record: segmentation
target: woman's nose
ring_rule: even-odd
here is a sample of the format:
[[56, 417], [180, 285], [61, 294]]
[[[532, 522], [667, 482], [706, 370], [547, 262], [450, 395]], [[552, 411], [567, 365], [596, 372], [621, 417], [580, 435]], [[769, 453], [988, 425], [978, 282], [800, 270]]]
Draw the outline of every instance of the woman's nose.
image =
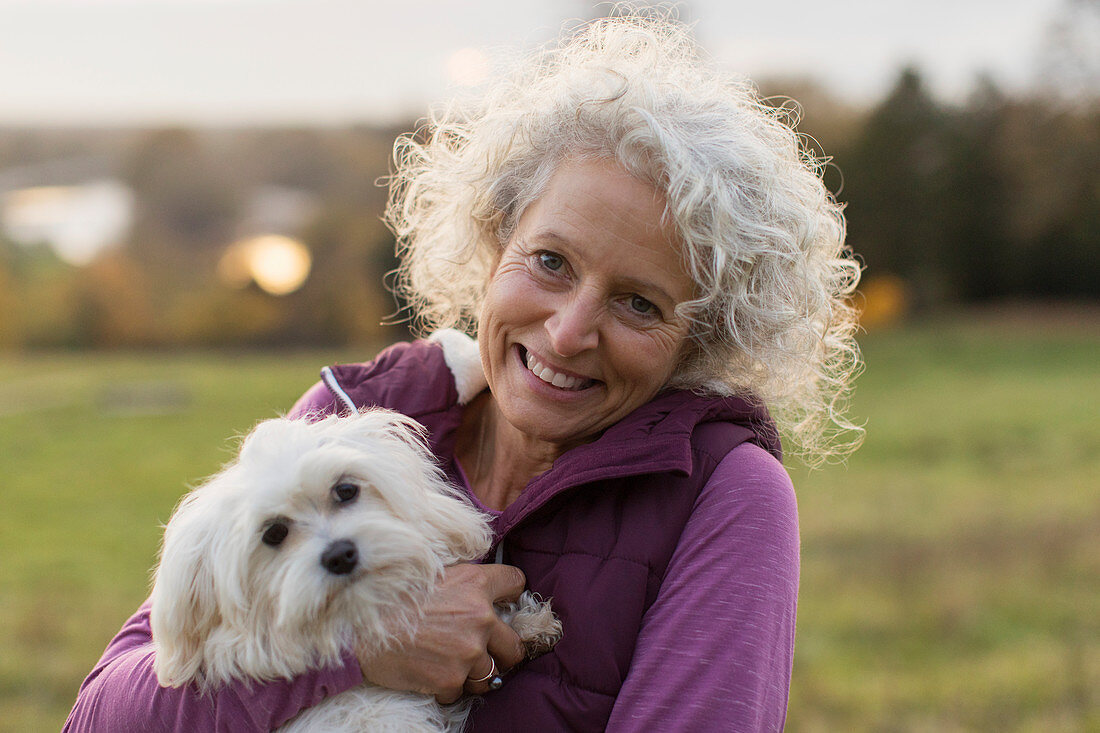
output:
[[570, 297], [562, 301], [545, 322], [545, 327], [549, 337], [550, 345], [560, 357], [570, 357], [596, 347], [599, 341], [599, 331], [600, 309], [598, 304], [591, 298], [579, 293], [575, 293]]

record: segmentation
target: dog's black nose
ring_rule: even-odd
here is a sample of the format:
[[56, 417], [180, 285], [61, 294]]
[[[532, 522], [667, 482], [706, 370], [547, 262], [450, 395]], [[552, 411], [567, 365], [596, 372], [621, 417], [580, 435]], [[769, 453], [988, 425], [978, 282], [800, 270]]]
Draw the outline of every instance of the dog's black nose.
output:
[[358, 551], [356, 545], [348, 539], [333, 541], [325, 550], [321, 557], [321, 563], [324, 568], [333, 574], [342, 575], [352, 572], [358, 563]]

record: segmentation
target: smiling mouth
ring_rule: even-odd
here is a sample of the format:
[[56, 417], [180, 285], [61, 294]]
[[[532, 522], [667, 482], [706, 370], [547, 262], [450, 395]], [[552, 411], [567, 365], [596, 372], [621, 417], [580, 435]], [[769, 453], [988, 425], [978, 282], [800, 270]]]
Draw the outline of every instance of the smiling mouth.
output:
[[578, 377], [556, 372], [540, 362], [531, 352], [520, 346], [522, 359], [528, 370], [542, 381], [555, 387], [567, 391], [580, 391], [588, 388], [596, 384], [596, 380]]

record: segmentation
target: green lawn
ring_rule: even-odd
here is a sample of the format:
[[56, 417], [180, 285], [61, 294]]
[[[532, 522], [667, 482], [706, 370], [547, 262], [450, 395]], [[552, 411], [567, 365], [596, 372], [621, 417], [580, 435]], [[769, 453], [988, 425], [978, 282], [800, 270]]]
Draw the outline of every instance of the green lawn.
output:
[[[853, 413], [867, 421], [867, 443], [846, 465], [808, 473], [795, 467], [803, 531], [803, 578], [789, 731], [1100, 730], [1100, 357], [1100, 331], [1094, 323], [1021, 324], [954, 321], [870, 335], [863, 340], [869, 367], [859, 386]], [[290, 406], [323, 364], [355, 353], [269, 355], [65, 355], [0, 357], [0, 662], [0, 731], [58, 730], [83, 678], [124, 618], [145, 598], [160, 529], [186, 485], [216, 470], [232, 453], [232, 436]]]
[[956, 321], [864, 338], [867, 372], [860, 381], [854, 412], [867, 420], [867, 442], [845, 467], [797, 475], [803, 538], [803, 565], [798, 637], [789, 729], [803, 731], [1100, 731], [1100, 323], [969, 324]]

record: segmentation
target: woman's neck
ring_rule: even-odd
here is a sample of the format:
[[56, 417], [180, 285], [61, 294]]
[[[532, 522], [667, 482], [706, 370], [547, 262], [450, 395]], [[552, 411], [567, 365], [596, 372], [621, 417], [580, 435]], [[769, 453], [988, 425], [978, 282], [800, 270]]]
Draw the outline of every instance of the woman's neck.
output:
[[456, 444], [455, 455], [467, 477], [474, 495], [487, 507], [502, 511], [517, 499], [531, 479], [549, 469], [562, 450], [559, 446], [548, 444], [520, 433], [500, 415], [490, 392], [486, 390], [471, 402], [465, 411]]

